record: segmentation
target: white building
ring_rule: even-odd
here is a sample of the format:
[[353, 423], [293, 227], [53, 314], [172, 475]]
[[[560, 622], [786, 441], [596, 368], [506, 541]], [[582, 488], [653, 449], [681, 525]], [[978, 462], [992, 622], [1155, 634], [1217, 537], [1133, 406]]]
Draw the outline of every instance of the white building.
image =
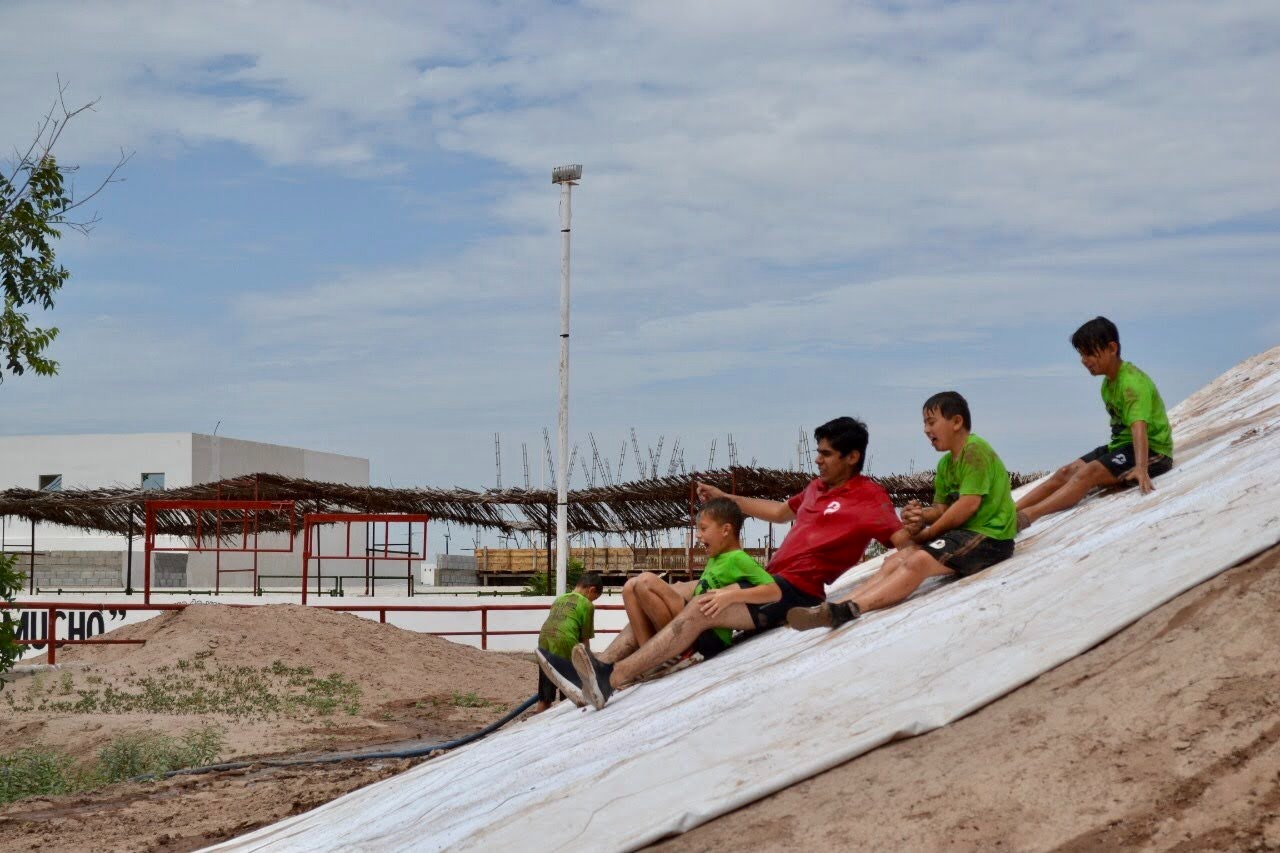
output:
[[[359, 486], [369, 485], [369, 461], [363, 458], [195, 433], [147, 433], [119, 435], [0, 436], [0, 490], [14, 488], [67, 490], [112, 487], [170, 489], [260, 472]], [[125, 537], [50, 525], [35, 525], [35, 551], [48, 553], [36, 558], [35, 584], [44, 589], [63, 587], [123, 587], [129, 562]], [[205, 553], [168, 561], [167, 586], [208, 589], [214, 585], [214, 555]], [[6, 552], [28, 551], [33, 533], [30, 522], [8, 517], [0, 525], [0, 544]], [[259, 571], [267, 574], [298, 575], [301, 567], [301, 540], [293, 553], [260, 555]], [[142, 588], [142, 524], [133, 542], [132, 579], [134, 588]], [[223, 568], [249, 565], [245, 554], [222, 554]], [[250, 587], [248, 574], [224, 576], [223, 583], [238, 587]], [[279, 580], [279, 585], [296, 585], [296, 581]], [[364, 529], [357, 534], [363, 548]], [[27, 570], [25, 559], [18, 565]]]

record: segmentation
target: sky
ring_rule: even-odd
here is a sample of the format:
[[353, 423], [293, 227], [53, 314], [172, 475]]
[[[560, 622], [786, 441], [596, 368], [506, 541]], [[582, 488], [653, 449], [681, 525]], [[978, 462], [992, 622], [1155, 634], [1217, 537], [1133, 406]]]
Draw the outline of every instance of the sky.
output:
[[[126, 151], [124, 178], [93, 201], [101, 220], [88, 236], [67, 232], [57, 250], [72, 276], [51, 312], [34, 311], [33, 321], [59, 326], [57, 378], [8, 377], [0, 387], [0, 434], [195, 431], [368, 457], [375, 485], [494, 486], [494, 433], [503, 441], [503, 485], [522, 485], [521, 444], [529, 447], [532, 486], [542, 486], [542, 428], [555, 432], [559, 327], [559, 197], [551, 167], [582, 162], [585, 176], [573, 194], [571, 438], [586, 453], [591, 432], [612, 466], [634, 426], [645, 454], [664, 436], [664, 460], [678, 437], [689, 468], [726, 464], [729, 433], [743, 465], [795, 466], [798, 433], [844, 413], [867, 421], [873, 474], [932, 467], [936, 458], [920, 432], [920, 402], [936, 390], [957, 389], [971, 401], [975, 427], [1016, 471], [1047, 470], [1105, 441], [1108, 428], [1096, 387], [1067, 341], [1079, 323], [1103, 313], [1120, 326], [1124, 355], [1152, 375], [1170, 407], [1236, 363], [1280, 341], [1280, 6], [1273, 2], [657, 2], [99, 2], [8, 0], [0, 40], [0, 143], [24, 148], [63, 80], [69, 105], [97, 101], [69, 127], [56, 152], [87, 189]], [[637, 475], [630, 450], [621, 476]]]

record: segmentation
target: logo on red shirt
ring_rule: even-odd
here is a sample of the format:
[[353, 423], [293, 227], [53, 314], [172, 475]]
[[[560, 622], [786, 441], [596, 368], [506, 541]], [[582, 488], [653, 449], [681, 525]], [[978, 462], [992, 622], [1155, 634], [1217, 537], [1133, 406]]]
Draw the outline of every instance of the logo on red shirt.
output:
[[824, 515], [830, 515], [836, 512], [838, 512], [841, 507], [840, 502], [832, 500], [823, 512]]

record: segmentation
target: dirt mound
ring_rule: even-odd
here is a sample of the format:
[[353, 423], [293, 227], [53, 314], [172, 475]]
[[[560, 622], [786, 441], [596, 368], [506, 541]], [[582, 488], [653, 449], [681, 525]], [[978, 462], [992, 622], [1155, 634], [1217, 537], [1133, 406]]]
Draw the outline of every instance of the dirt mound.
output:
[[1280, 850], [1280, 626], [1280, 546], [1172, 600], [1106, 642], [952, 725], [883, 747], [652, 848], [669, 853], [693, 851], [927, 850], [931, 851]]
[[67, 664], [87, 663], [113, 667], [127, 666], [140, 673], [200, 656], [207, 666], [264, 665], [279, 661], [290, 667], [307, 666], [324, 676], [335, 672], [359, 684], [370, 702], [377, 704], [415, 695], [450, 695], [454, 691], [492, 699], [531, 695], [537, 687], [534, 667], [509, 655], [500, 655], [350, 614], [290, 604], [237, 607], [214, 604], [198, 604], [111, 632], [112, 638], [147, 640], [144, 646], [71, 646], [59, 656]]
[[[534, 693], [537, 669], [529, 657], [485, 651], [347, 614], [293, 605], [243, 607], [196, 605], [113, 631], [112, 638], [147, 640], [146, 645], [75, 646], [60, 653], [60, 669], [21, 676], [0, 693], [0, 753], [32, 745], [55, 747], [87, 762], [120, 735], [141, 730], [178, 735], [206, 722], [219, 727], [226, 737], [222, 759], [336, 750], [390, 743], [413, 747], [437, 742], [479, 729]], [[119, 784], [89, 794], [30, 798], [0, 808], [0, 849], [78, 850], [190, 850], [310, 808], [411, 766], [410, 761], [376, 761], [290, 768], [269, 768], [196, 777], [179, 777], [153, 785]], [[304, 699], [282, 702], [291, 693]]]
[[31, 745], [52, 745], [85, 761], [121, 733], [143, 729], [177, 735], [208, 722], [225, 733], [224, 758], [332, 749], [417, 738], [447, 738], [477, 729], [536, 692], [535, 664], [516, 655], [487, 652], [348, 614], [294, 605], [255, 606], [195, 605], [114, 631], [112, 638], [146, 640], [146, 645], [68, 646], [57, 670], [27, 675], [6, 686], [0, 697], [0, 753]]

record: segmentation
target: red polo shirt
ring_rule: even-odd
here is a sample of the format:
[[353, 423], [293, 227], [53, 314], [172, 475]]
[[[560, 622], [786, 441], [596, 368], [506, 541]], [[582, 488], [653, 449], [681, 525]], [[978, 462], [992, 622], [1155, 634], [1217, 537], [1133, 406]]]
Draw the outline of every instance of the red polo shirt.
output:
[[791, 498], [787, 503], [796, 515], [792, 528], [769, 564], [768, 572], [783, 578], [799, 591], [817, 597], [825, 596], [824, 584], [829, 584], [863, 558], [872, 538], [891, 548], [890, 538], [902, 525], [885, 490], [867, 477], [856, 475], [840, 486], [828, 489], [818, 477], [811, 481], [803, 492]]

